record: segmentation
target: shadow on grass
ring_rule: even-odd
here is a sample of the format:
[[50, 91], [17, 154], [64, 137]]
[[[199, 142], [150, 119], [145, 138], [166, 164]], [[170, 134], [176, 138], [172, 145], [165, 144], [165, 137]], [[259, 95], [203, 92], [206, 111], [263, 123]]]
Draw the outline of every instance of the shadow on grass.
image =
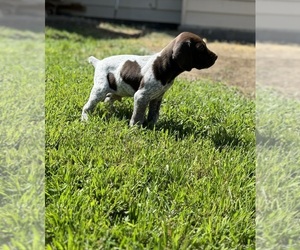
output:
[[110, 110], [109, 106], [104, 104], [104, 103], [99, 104], [101, 105], [97, 104], [101, 107], [97, 107], [95, 111], [93, 112], [92, 116], [96, 116], [101, 118], [102, 119], [109, 120], [113, 117], [115, 117], [119, 120], [126, 120], [129, 126], [129, 122], [131, 118], [133, 110], [129, 107], [126, 107], [126, 105], [120, 105], [114, 108], [114, 111]]
[[[70, 33], [76, 33], [84, 37], [90, 37], [98, 39], [114, 39], [121, 38], [125, 39], [134, 38], [138, 38], [143, 36], [147, 34], [147, 31], [144, 29], [140, 29], [136, 28], [134, 31], [128, 32], [124, 28], [124, 31], [109, 29], [110, 28], [101, 27], [100, 21], [75, 18], [66, 17], [62, 16], [51, 16], [46, 19], [46, 26], [56, 29], [66, 31]], [[57, 39], [62, 39], [65, 37], [54, 37]]]
[[[174, 137], [178, 141], [183, 140], [187, 138], [192, 136], [195, 142], [205, 139], [211, 141], [216, 149], [221, 150], [227, 147], [233, 148], [242, 147], [247, 147], [251, 144], [254, 143], [251, 138], [246, 139], [242, 139], [236, 131], [239, 131], [239, 128], [232, 127], [229, 129], [223, 126], [216, 121], [209, 125], [205, 124], [201, 121], [192, 121], [188, 120], [184, 121], [180, 121], [173, 118], [165, 119], [161, 117], [154, 126], [151, 124], [144, 123], [143, 127], [149, 130], [158, 131], [162, 131]], [[133, 109], [129, 102], [125, 104], [123, 103], [116, 105], [115, 110], [111, 111], [108, 106], [103, 103], [90, 115], [99, 117], [101, 119], [108, 121], [113, 117], [117, 118], [119, 121], [124, 120], [128, 125], [132, 115]], [[77, 110], [81, 112], [81, 108]]]
[[221, 127], [211, 136], [211, 140], [212, 140], [216, 148], [220, 150], [220, 152], [223, 148], [227, 147], [236, 148], [241, 146], [245, 144], [246, 143], [241, 140], [236, 136], [232, 135], [229, 133], [228, 133], [226, 129]]
[[[86, 19], [77, 17], [63, 16], [48, 16], [46, 19], [46, 26], [56, 29], [72, 33], [76, 33], [84, 37], [91, 37], [97, 39], [116, 39], [120, 38], [124, 39], [137, 38], [142, 37], [151, 32], [155, 30], [160, 30], [167, 33], [172, 33], [177, 30], [177, 25], [168, 24], [152, 23], [132, 21], [113, 20], [97, 19]], [[118, 25], [122, 27], [122, 25], [126, 25], [126, 27], [121, 29], [120, 28], [113, 28]], [[110, 26], [101, 25], [106, 23], [110, 23]], [[65, 37], [54, 37], [57, 39], [62, 39]]]
[[[181, 140], [192, 135], [196, 142], [199, 139], [207, 139], [212, 141], [214, 145], [217, 149], [221, 150], [226, 147], [230, 146], [232, 148], [238, 147], [244, 144], [244, 142], [240, 140], [237, 136], [231, 135], [225, 128], [221, 127], [211, 128], [206, 129], [203, 127], [196, 126], [188, 122], [179, 123], [179, 122], [172, 120], [167, 121], [163, 121], [159, 122], [155, 127], [156, 130], [165, 131], [169, 131], [169, 133], [175, 136], [176, 140]], [[153, 129], [153, 127], [149, 127], [149, 129]]]
[[[235, 147], [245, 146], [251, 142], [245, 141], [240, 139], [239, 136], [231, 132], [227, 129], [217, 123], [207, 128], [203, 125], [203, 126], [199, 125], [201, 121], [194, 123], [190, 121], [178, 121], [172, 118], [168, 120], [163, 119], [159, 119], [155, 126], [148, 124], [144, 124], [143, 128], [144, 127], [149, 130], [153, 130], [166, 132], [170, 135], [174, 137], [177, 141], [184, 140], [185, 138], [193, 136], [195, 142], [202, 139], [206, 139], [211, 141], [217, 149], [221, 150], [226, 147], [237, 148]], [[111, 112], [107, 109], [103, 107], [97, 109], [97, 111], [92, 115], [108, 120], [112, 118], [110, 117], [115, 117], [119, 120], [126, 120], [128, 127], [132, 114], [132, 108], [127, 105], [119, 105], [114, 112]], [[238, 131], [237, 127], [234, 131]]]
[[267, 148], [271, 148], [281, 143], [280, 140], [277, 139], [273, 137], [269, 136], [262, 135], [258, 130], [258, 129], [255, 130], [256, 142], [257, 147], [258, 145], [263, 146]]

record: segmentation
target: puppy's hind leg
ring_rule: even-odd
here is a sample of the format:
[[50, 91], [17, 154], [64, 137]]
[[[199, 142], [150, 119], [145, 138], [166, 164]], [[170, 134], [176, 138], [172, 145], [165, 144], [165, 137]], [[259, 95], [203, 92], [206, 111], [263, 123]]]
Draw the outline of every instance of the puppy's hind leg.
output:
[[108, 89], [102, 86], [97, 85], [99, 84], [94, 84], [94, 85], [91, 91], [89, 99], [85, 105], [84, 106], [82, 112], [81, 120], [83, 121], [87, 121], [88, 119], [88, 113], [93, 111], [96, 106], [100, 101], [104, 101], [105, 98], [108, 92]]

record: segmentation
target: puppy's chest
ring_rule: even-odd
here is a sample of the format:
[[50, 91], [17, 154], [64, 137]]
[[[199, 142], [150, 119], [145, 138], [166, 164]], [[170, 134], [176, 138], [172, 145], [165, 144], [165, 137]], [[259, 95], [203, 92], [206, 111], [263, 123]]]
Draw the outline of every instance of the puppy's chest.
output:
[[162, 85], [160, 81], [156, 81], [154, 84], [150, 84], [152, 85], [148, 88], [145, 88], [145, 92], [146, 92], [150, 99], [155, 99], [162, 96], [172, 85], [173, 81], [168, 83], [164, 85]]

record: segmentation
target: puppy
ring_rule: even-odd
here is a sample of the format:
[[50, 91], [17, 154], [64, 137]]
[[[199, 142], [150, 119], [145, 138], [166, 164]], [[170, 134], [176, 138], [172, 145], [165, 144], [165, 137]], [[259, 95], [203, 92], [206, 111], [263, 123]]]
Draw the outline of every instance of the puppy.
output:
[[82, 121], [88, 120], [88, 113], [92, 111], [98, 102], [102, 101], [106, 101], [112, 104], [115, 100], [119, 100], [123, 97], [134, 96], [134, 110], [130, 122], [130, 126], [137, 124], [143, 124], [145, 121], [145, 116], [146, 108], [149, 107], [147, 119], [147, 124], [155, 124], [158, 119], [160, 107], [164, 93], [171, 87], [175, 78], [184, 71], [189, 71], [193, 68], [199, 69], [203, 69], [211, 67], [217, 59], [217, 55], [208, 49], [204, 41], [198, 36], [189, 32], [184, 32], [180, 34], [158, 53], [151, 55], [144, 56], [130, 55], [121, 55], [113, 56], [100, 60], [92, 56], [87, 60], [95, 67], [94, 81], [94, 85], [91, 91], [89, 99], [82, 109]]

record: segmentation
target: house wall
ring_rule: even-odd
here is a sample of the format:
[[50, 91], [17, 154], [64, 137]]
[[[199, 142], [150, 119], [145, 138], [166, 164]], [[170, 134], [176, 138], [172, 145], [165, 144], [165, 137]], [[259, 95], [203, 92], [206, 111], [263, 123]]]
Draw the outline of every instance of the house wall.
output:
[[123, 20], [144, 21], [150, 22], [169, 23], [179, 24], [181, 19], [181, 8], [182, 0], [113, 0], [109, 1], [105, 0], [73, 0], [78, 4], [85, 6], [85, 11], [76, 13], [77, 12], [72, 12], [73, 15], [77, 15], [91, 17], [100, 18], [119, 19]]
[[256, 39], [259, 41], [268, 41], [290, 43], [300, 43], [300, 0], [256, 0]]
[[258, 29], [279, 30], [292, 31], [299, 31], [300, 23], [300, 0], [256, 0], [256, 23]]
[[[98, 18], [106, 18], [120, 20], [127, 20], [147, 22], [165, 23], [178, 24], [180, 30], [188, 30], [198, 32], [213, 39], [255, 41], [255, 0], [113, 0], [109, 1], [105, 0], [63, 0], [59, 3], [67, 2], [71, 2], [83, 7], [76, 10], [76, 8], [64, 8], [62, 13], [68, 13], [74, 15]], [[46, 0], [46, 4], [50, 1], [55, 0]]]
[[232, 29], [248, 31], [255, 31], [255, 0], [183, 0], [181, 23], [181, 27], [198, 27], [225, 29]]

